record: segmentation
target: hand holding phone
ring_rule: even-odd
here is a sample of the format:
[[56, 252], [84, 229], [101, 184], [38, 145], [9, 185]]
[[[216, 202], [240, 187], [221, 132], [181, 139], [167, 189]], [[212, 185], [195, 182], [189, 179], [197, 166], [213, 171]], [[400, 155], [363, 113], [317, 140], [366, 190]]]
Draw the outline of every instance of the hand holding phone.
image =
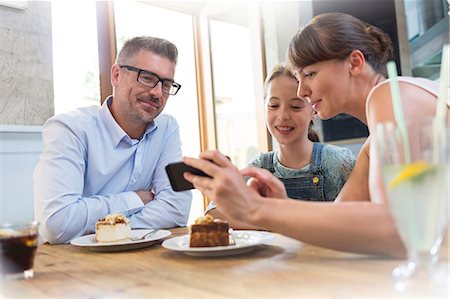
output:
[[173, 163], [167, 165], [165, 169], [167, 173], [169, 180], [174, 191], [183, 191], [191, 189], [194, 189], [194, 186], [183, 177], [184, 172], [189, 172], [195, 175], [201, 176], [205, 176], [210, 177], [202, 171], [196, 168], [187, 165], [183, 162], [177, 162]]

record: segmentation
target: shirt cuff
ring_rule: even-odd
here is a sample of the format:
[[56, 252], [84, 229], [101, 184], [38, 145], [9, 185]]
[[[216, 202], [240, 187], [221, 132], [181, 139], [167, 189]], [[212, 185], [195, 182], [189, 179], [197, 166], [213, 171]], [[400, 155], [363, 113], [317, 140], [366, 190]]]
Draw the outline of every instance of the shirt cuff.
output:
[[136, 192], [132, 191], [128, 192], [123, 193], [126, 199], [127, 205], [127, 209], [126, 214], [127, 217], [138, 212], [139, 211], [144, 208], [144, 204], [139, 196]]

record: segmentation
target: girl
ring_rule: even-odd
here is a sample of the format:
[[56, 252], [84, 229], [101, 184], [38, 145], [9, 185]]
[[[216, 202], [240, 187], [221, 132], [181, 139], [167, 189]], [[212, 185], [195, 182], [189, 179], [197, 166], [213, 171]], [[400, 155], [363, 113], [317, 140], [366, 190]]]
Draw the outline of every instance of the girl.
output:
[[310, 104], [305, 99], [299, 98], [296, 94], [298, 82], [288, 67], [277, 65], [267, 77], [265, 84], [266, 123], [269, 131], [279, 144], [279, 150], [261, 154], [248, 164], [252, 166], [267, 169], [284, 183], [289, 198], [319, 201], [333, 201], [347, 179], [354, 165], [354, 157], [349, 149], [318, 143], [318, 137], [312, 128], [315, 113]]

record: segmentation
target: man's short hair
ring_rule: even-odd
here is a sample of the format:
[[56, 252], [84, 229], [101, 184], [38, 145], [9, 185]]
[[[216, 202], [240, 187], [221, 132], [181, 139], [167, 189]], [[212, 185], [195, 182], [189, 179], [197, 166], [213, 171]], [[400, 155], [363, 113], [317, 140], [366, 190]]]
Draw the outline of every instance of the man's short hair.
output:
[[128, 60], [132, 58], [141, 50], [145, 50], [153, 52], [153, 53], [164, 57], [168, 59], [175, 64], [177, 63], [178, 51], [176, 46], [172, 43], [166, 40], [165, 39], [147, 36], [138, 36], [130, 39], [126, 41], [117, 56], [116, 62], [120, 64], [124, 64]]

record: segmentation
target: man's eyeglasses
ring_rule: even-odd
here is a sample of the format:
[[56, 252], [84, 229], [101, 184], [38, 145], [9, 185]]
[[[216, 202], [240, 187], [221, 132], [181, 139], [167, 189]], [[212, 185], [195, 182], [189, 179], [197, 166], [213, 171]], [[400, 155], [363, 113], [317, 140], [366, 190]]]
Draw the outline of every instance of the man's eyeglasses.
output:
[[137, 81], [146, 87], [153, 88], [160, 82], [162, 83], [162, 92], [170, 95], [174, 95], [178, 92], [181, 87], [181, 85], [169, 79], [162, 79], [156, 74], [152, 72], [131, 66], [125, 65], [118, 65], [122, 68], [125, 68], [131, 71], [137, 72]]

